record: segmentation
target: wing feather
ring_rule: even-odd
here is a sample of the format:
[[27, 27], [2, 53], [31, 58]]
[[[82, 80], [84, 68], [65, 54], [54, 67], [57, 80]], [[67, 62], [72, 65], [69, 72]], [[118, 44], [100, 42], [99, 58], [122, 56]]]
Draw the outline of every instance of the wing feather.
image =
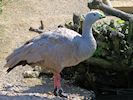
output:
[[[48, 32], [43, 34], [38, 36], [39, 37], [36, 37], [31, 40], [27, 41], [24, 45], [19, 48], [15, 50], [14, 51], [13, 53], [6, 58], [7, 62], [5, 66], [6, 67], [12, 68], [12, 67], [16, 65], [21, 61], [25, 60], [29, 63], [35, 63], [39, 61], [46, 60], [44, 59], [50, 58], [51, 60], [50, 56], [59, 56], [56, 53], [62, 52], [62, 55], [65, 51], [65, 49], [70, 50], [66, 48], [69, 47], [73, 47], [69, 45], [74, 45], [70, 43], [72, 43], [72, 38], [74, 38], [74, 35], [78, 35], [77, 34], [71, 35], [71, 33], [69, 34], [68, 35], [66, 31], [63, 32], [61, 31], [63, 30], [56, 30], [58, 31]], [[70, 31], [73, 32], [74, 34], [74, 31]], [[52, 60], [54, 60], [53, 58]], [[66, 32], [66, 35], [65, 33]]]

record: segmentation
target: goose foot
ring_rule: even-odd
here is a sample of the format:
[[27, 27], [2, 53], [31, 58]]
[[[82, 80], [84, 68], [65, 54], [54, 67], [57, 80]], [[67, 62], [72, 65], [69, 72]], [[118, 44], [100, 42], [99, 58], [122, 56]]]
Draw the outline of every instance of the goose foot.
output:
[[67, 98], [67, 94], [64, 93], [62, 89], [55, 88], [54, 90], [54, 94], [55, 96], [59, 96], [62, 97]]

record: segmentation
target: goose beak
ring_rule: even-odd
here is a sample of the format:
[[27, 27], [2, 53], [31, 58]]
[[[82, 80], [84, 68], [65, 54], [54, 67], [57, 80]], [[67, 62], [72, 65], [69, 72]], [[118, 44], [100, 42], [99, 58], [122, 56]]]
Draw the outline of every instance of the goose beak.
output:
[[100, 15], [100, 19], [105, 18], [107, 16], [105, 14], [101, 13], [102, 14], [98, 14]]

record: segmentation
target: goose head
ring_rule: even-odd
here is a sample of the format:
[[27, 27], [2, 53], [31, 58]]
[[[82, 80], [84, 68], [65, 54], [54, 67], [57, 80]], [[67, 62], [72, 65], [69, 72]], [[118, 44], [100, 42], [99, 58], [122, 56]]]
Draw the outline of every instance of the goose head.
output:
[[105, 18], [105, 17], [104, 13], [100, 12], [101, 11], [93, 10], [95, 11], [91, 11], [86, 15], [85, 19], [85, 23], [86, 22], [90, 24], [93, 24], [94, 23], [98, 20], [104, 18]]

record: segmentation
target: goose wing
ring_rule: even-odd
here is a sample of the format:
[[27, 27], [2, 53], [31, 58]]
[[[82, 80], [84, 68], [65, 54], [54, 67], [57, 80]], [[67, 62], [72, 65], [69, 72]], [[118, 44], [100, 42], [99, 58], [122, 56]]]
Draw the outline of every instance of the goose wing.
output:
[[[15, 66], [21, 61], [27, 61], [27, 63], [34, 63], [47, 59], [56, 60], [59, 54], [60, 55], [66, 56], [69, 55], [68, 53], [72, 52], [75, 47], [75, 42], [74, 44], [73, 40], [75, 36], [81, 36], [76, 33], [76, 32], [69, 30], [66, 31], [65, 29], [61, 30], [57, 30], [52, 32], [47, 32], [26, 42], [24, 45], [17, 49], [10, 55], [6, 58], [7, 62], [5, 66], [11, 68]], [[70, 33], [67, 32], [69, 31]], [[51, 58], [54, 57], [56, 58]]]

